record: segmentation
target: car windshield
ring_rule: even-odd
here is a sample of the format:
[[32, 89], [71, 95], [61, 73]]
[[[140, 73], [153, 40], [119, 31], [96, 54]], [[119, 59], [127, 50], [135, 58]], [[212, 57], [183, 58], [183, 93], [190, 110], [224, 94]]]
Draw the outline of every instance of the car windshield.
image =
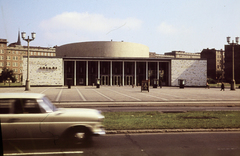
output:
[[44, 103], [48, 105], [49, 108], [53, 111], [57, 111], [58, 110], [57, 107], [55, 107], [47, 97], [43, 97], [42, 99]]

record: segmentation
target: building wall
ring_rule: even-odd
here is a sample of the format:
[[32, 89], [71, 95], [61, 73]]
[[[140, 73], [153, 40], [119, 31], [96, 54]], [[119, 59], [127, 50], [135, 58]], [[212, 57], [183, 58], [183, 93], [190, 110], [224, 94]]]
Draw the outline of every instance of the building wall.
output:
[[7, 48], [7, 40], [5, 39], [0, 39], [0, 75], [4, 67], [6, 67], [6, 63], [7, 57], [6, 59], [7, 55], [6, 56]]
[[[32, 57], [29, 59], [30, 71], [30, 75], [29, 77], [30, 81], [30, 85], [40, 86], [49, 85], [58, 85], [62, 86], [63, 84], [63, 62], [62, 58], [39, 58], [41, 57], [33, 58]], [[23, 59], [23, 85], [25, 85], [27, 76], [27, 59], [25, 56]]]
[[100, 41], [96, 42], [85, 42], [73, 43], [60, 46], [56, 48], [56, 51], [57, 57], [123, 57], [145, 57], [149, 58], [149, 48], [145, 45], [140, 44], [136, 43], [125, 42], [107, 41]]
[[205, 86], [207, 81], [207, 60], [188, 60], [176, 59], [172, 59], [171, 62], [171, 85], [174, 86], [179, 86], [178, 81], [179, 79], [183, 79], [187, 81], [186, 82], [185, 86]]
[[215, 80], [222, 80], [224, 79], [225, 59], [225, 52], [223, 50], [209, 49], [203, 49], [201, 53], [201, 58], [203, 59], [207, 59], [207, 77], [212, 79]]

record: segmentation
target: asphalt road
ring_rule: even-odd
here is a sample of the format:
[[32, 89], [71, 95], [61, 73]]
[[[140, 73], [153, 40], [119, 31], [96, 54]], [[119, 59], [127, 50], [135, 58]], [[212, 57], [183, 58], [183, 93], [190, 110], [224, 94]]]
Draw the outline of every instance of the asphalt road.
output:
[[4, 154], [7, 155], [55, 155], [82, 156], [82, 155], [89, 156], [156, 156], [171, 156], [175, 155], [180, 156], [227, 156], [238, 156], [240, 152], [240, 132], [228, 133], [172, 133], [150, 134], [133, 134], [111, 135], [107, 135], [95, 138], [93, 143], [91, 146], [85, 147], [81, 145], [56, 145], [50, 141], [28, 141], [30, 142], [22, 141], [10, 141], [4, 143]]

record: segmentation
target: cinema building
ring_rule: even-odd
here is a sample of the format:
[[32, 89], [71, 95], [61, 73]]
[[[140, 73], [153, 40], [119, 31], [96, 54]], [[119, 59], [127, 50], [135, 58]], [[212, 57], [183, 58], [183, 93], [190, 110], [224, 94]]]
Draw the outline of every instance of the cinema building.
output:
[[[50, 58], [32, 57], [30, 60], [30, 79], [31, 85], [66, 85], [70, 84], [76, 86], [84, 86], [95, 85], [97, 80], [101, 81], [101, 85], [112, 86], [120, 86], [133, 85], [137, 86], [141, 85], [142, 80], [149, 80], [151, 86], [157, 81], [161, 81], [164, 86], [178, 86], [180, 80], [185, 80], [187, 86], [205, 86], [207, 79], [207, 61], [203, 59], [180, 59], [166, 56], [160, 57], [151, 57], [147, 46], [137, 43], [109, 41], [99, 41], [97, 42], [81, 42], [68, 44], [56, 47], [56, 57]], [[24, 69], [23, 79], [26, 78], [26, 71]], [[22, 67], [26, 69], [26, 63]]]

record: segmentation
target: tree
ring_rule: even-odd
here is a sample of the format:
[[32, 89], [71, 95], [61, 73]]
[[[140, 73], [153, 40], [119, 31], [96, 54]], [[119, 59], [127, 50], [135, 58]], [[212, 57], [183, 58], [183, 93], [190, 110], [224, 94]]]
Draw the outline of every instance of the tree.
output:
[[4, 67], [2, 71], [0, 80], [2, 83], [3, 81], [5, 85], [6, 80], [10, 80], [14, 83], [16, 80], [16, 78], [15, 78], [13, 70], [10, 70]]

